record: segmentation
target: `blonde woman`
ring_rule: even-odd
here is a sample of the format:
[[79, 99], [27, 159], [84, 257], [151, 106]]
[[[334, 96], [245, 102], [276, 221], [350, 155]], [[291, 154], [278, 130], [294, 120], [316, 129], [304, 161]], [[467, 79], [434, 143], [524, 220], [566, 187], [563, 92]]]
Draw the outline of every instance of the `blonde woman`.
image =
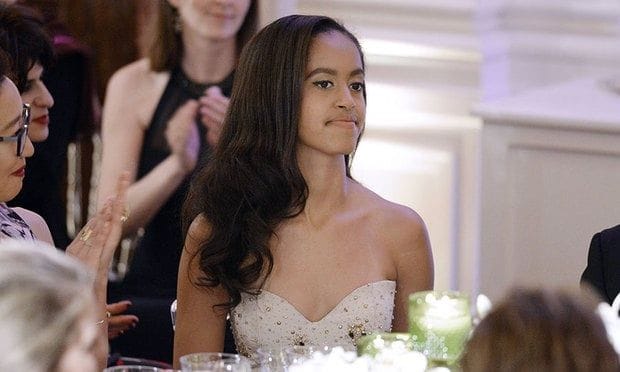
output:
[[94, 278], [80, 262], [39, 241], [5, 239], [0, 242], [0, 323], [0, 348], [3, 353], [0, 363], [0, 371], [59, 372], [94, 372], [100, 370], [99, 360], [105, 345], [101, 345], [100, 329], [104, 325], [91, 289]]

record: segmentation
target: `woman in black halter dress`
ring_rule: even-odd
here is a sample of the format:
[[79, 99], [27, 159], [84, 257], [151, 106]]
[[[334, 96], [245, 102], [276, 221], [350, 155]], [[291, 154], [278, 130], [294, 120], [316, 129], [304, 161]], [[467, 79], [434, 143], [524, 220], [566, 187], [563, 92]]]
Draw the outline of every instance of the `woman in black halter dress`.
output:
[[124, 234], [129, 236], [143, 229], [144, 234], [138, 242], [125, 279], [110, 286], [110, 299], [131, 300], [133, 304], [128, 311], [141, 319], [136, 328], [113, 340], [111, 349], [125, 356], [146, 358], [171, 362], [173, 336], [169, 308], [176, 296], [177, 272], [183, 240], [180, 223], [180, 209], [193, 173], [210, 153], [210, 149], [216, 142], [232, 87], [234, 70], [240, 49], [255, 30], [257, 0], [235, 0], [223, 2], [179, 2], [176, 8], [167, 1], [161, 1], [157, 22], [158, 27], [149, 57], [124, 67], [114, 74], [108, 86], [104, 107], [102, 127], [103, 151], [98, 203], [102, 204], [110, 190], [110, 181], [123, 169], [130, 168], [132, 181], [128, 195], [131, 214], [124, 226]]

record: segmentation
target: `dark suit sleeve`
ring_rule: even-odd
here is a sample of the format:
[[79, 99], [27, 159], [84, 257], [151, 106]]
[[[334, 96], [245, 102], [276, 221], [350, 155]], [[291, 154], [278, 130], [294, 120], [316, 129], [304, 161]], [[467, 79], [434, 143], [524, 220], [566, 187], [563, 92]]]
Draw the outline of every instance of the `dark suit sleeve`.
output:
[[593, 236], [591, 242], [588, 254], [587, 266], [582, 275], [581, 280], [581, 285], [588, 284], [596, 289], [601, 296], [609, 303], [613, 302], [613, 298], [610, 298], [607, 290], [604, 275], [604, 269], [602, 256], [601, 237], [601, 233], [599, 232]]

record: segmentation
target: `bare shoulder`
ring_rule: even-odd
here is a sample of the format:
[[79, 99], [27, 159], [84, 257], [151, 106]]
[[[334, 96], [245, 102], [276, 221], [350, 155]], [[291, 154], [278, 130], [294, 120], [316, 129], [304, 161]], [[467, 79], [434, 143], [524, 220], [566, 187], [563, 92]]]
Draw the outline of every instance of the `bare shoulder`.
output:
[[207, 218], [202, 214], [195, 217], [188, 229], [185, 245], [185, 249], [191, 254], [196, 254], [202, 244], [207, 241], [210, 236], [211, 230], [211, 225]]
[[108, 86], [108, 91], [112, 93], [119, 94], [126, 97], [128, 93], [141, 93], [143, 94], [151, 92], [154, 90], [157, 92], [157, 96], [161, 95], [161, 91], [164, 87], [169, 77], [169, 72], [159, 72], [153, 71], [150, 67], [150, 62], [146, 57], [124, 66], [115, 72], [110, 79]]
[[398, 236], [402, 238], [417, 239], [421, 233], [426, 235], [426, 226], [421, 216], [414, 210], [410, 207], [386, 200], [372, 191], [360, 185], [359, 195], [361, 205], [365, 205], [373, 219], [373, 223], [381, 230], [393, 237]]
[[[167, 72], [158, 72], [151, 70], [149, 59], [141, 59], [125, 66], [116, 71], [112, 76], [109, 81], [106, 93], [104, 108], [103, 122], [104, 127], [110, 123], [125, 126], [127, 122], [134, 122], [139, 123], [143, 128], [150, 120], [152, 115], [169, 79], [170, 74]], [[127, 119], [134, 116], [137, 120]]]
[[31, 229], [37, 239], [48, 243], [54, 246], [54, 243], [48, 226], [44, 219], [38, 214], [34, 212], [20, 207], [12, 208], [26, 223]]
[[[360, 204], [365, 206], [367, 216], [378, 240], [378, 247], [386, 250], [386, 254], [391, 257], [392, 267], [389, 271], [397, 280], [399, 290], [403, 293], [410, 293], [420, 290], [433, 288], [434, 269], [432, 252], [426, 226], [421, 216], [411, 208], [386, 200], [368, 189], [362, 187], [360, 194]], [[406, 329], [401, 327], [402, 318], [399, 320], [397, 329]]]

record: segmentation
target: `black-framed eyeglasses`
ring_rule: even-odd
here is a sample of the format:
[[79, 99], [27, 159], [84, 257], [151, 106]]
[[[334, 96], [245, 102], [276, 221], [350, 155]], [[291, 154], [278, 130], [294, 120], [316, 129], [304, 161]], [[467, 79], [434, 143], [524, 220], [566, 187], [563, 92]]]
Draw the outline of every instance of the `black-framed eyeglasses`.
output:
[[0, 142], [17, 142], [17, 156], [21, 157], [25, 148], [25, 145], [27, 141], [28, 131], [29, 126], [30, 122], [30, 104], [23, 104], [21, 119], [21, 126], [15, 135], [11, 136], [0, 136]]

